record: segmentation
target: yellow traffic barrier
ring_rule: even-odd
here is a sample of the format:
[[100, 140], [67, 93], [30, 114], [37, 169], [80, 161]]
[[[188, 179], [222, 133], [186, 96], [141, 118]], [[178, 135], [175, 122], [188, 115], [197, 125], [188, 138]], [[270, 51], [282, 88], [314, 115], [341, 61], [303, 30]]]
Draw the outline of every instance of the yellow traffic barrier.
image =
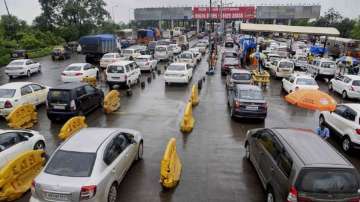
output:
[[180, 125], [180, 130], [185, 133], [187, 133], [191, 132], [194, 126], [195, 121], [193, 116], [192, 113], [192, 104], [193, 103], [189, 102], [188, 103], [186, 106], [183, 118]]
[[96, 77], [84, 77], [82, 80], [82, 82], [85, 82], [94, 87], [96, 87], [97, 80]]
[[8, 122], [8, 126], [15, 129], [18, 129], [23, 128], [21, 129], [31, 128], [37, 121], [37, 114], [35, 106], [32, 104], [22, 104], [24, 105], [20, 105], [14, 108], [6, 118], [6, 119]]
[[28, 151], [21, 154], [11, 161], [5, 166], [0, 170], [0, 201], [12, 201], [17, 199], [21, 197], [26, 191], [30, 189], [32, 182], [39, 173], [43, 166], [45, 161], [44, 154], [44, 150], [36, 150], [32, 151]]
[[119, 109], [120, 107], [120, 93], [116, 90], [112, 90], [105, 96], [104, 101], [104, 112], [106, 113], [110, 113], [115, 111]]
[[178, 183], [180, 179], [182, 166], [181, 161], [177, 153], [176, 148], [176, 140], [175, 138], [171, 138], [167, 146], [161, 162], [160, 173], [160, 181], [161, 185], [165, 188], [171, 188], [175, 187]]
[[262, 73], [257, 70], [253, 70], [252, 73], [252, 78], [255, 84], [268, 85], [266, 84], [270, 83], [270, 75], [267, 71], [263, 71]]
[[67, 121], [61, 129], [59, 134], [58, 136], [61, 140], [65, 140], [81, 129], [87, 127], [87, 125], [85, 122], [85, 117], [83, 116], [75, 116]]
[[196, 106], [198, 105], [200, 100], [199, 101], [198, 89], [195, 84], [194, 86], [193, 84], [191, 94], [191, 98], [192, 106]]

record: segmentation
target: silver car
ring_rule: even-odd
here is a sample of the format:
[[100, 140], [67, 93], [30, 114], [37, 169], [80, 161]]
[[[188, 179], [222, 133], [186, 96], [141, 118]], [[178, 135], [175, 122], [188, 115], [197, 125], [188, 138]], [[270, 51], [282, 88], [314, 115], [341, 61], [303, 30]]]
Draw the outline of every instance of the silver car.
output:
[[118, 194], [117, 187], [121, 182], [134, 160], [142, 159], [143, 151], [143, 139], [140, 133], [136, 131], [128, 129], [110, 128], [86, 128], [81, 130], [62, 144], [58, 148], [53, 154], [45, 167], [34, 181], [32, 187], [32, 196], [29, 202], [66, 201], [76, 202], [80, 201], [95, 202], [115, 202]]

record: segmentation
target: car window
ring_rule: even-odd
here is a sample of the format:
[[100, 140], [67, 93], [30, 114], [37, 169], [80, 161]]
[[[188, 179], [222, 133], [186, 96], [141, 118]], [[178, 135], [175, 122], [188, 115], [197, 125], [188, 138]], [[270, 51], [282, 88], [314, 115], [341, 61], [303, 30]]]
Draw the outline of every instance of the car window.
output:
[[0, 98], [10, 98], [14, 97], [16, 90], [14, 89], [0, 89]]
[[240, 90], [239, 92], [239, 96], [237, 96], [241, 99], [254, 100], [263, 100], [264, 98], [262, 94], [261, 90], [251, 89], [247, 89], [249, 90]]
[[89, 85], [85, 85], [87, 86], [84, 86], [84, 88], [86, 92], [86, 94], [89, 94], [87, 95], [91, 94], [95, 94], [96, 93], [96, 89], [93, 87]]
[[271, 134], [267, 131], [262, 131], [264, 132], [260, 133], [258, 140], [260, 144], [264, 146], [264, 147], [270, 154], [273, 158], [275, 161], [280, 153], [278, 146], [275, 139], [274, 138], [272, 134]]
[[344, 118], [351, 121], [355, 121], [355, 119], [357, 115], [357, 113], [353, 110], [351, 108], [347, 108], [343, 116]]
[[28, 65], [32, 64], [31, 61], [28, 60], [28, 62], [27, 60], [25, 64]]
[[35, 84], [31, 84], [32, 89], [36, 92], [37, 91], [39, 91], [45, 89], [45, 88], [39, 85]]
[[32, 88], [31, 90], [30, 86], [25, 86], [21, 88], [21, 95], [23, 96], [33, 93]]
[[50, 90], [48, 94], [48, 99], [49, 103], [67, 104], [70, 101], [71, 97], [71, 92], [68, 90]]
[[341, 81], [345, 78], [342, 76], [338, 76], [334, 79], [337, 80]]
[[350, 78], [346, 77], [344, 77], [343, 81], [344, 83], [348, 83], [352, 80]]
[[125, 138], [123, 134], [119, 134], [108, 144], [105, 150], [104, 157], [104, 159], [103, 159], [106, 164], [109, 165], [121, 154], [121, 152], [125, 150], [128, 145], [129, 144], [127, 139]]
[[122, 66], [111, 65], [107, 67], [107, 73], [124, 73], [124, 67]]
[[311, 78], [298, 78], [296, 84], [299, 85], [315, 85], [317, 84], [315, 80]]
[[251, 80], [251, 74], [249, 73], [233, 73], [232, 75], [232, 79], [237, 80]]
[[126, 72], [129, 73], [130, 71], [130, 66], [128, 65], [126, 65]]
[[22, 141], [22, 140], [18, 134], [14, 132], [10, 132], [6, 133], [0, 134], [0, 152], [5, 150], [13, 146]]
[[360, 80], [354, 80], [352, 83], [353, 86], [360, 86]]
[[279, 154], [277, 163], [280, 169], [284, 174], [287, 177], [289, 177], [291, 172], [293, 162], [289, 154], [285, 151]]
[[83, 87], [78, 87], [80, 88], [76, 88], [76, 93], [77, 97], [80, 97], [86, 94], [86, 93]]
[[85, 65], [84, 68], [84, 70], [88, 70], [92, 68], [92, 66], [90, 65]]

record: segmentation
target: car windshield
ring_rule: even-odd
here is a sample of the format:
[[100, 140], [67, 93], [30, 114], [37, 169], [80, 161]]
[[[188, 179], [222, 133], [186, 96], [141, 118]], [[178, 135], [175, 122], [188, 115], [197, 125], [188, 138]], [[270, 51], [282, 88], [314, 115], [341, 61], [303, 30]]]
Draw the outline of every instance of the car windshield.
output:
[[233, 48], [234, 46], [235, 45], [231, 42], [226, 42], [225, 45], [226, 48]]
[[148, 59], [146, 58], [138, 58], [137, 57], [136, 62], [148, 62]]
[[48, 94], [48, 100], [50, 103], [63, 104], [67, 104], [69, 102], [70, 98], [70, 91], [66, 90], [50, 90]]
[[167, 69], [167, 70], [172, 71], [184, 71], [185, 70], [185, 66], [179, 65], [170, 65]]
[[184, 53], [180, 55], [180, 58], [187, 59], [192, 59], [192, 54], [188, 53]]
[[25, 63], [22, 61], [13, 61], [9, 64], [12, 65], [22, 65]]
[[309, 169], [302, 172], [301, 176], [296, 184], [298, 191], [310, 193], [324, 193], [328, 194], [349, 193], [358, 193], [359, 186], [358, 181], [358, 176], [352, 170], [348, 169], [325, 169], [327, 170], [322, 169], [312, 170], [314, 169]]
[[239, 64], [239, 61], [235, 58], [228, 58], [224, 59], [224, 64], [229, 65], [235, 65]]
[[68, 66], [67, 69], [66, 67], [64, 71], [81, 71], [82, 67], [80, 66]]
[[310, 78], [301, 78], [297, 79], [297, 80], [296, 84], [301, 85], [317, 85], [315, 80]]
[[51, 159], [45, 170], [45, 173], [61, 176], [72, 177], [87, 177], [91, 176], [92, 171], [93, 167], [96, 157], [96, 153], [90, 153], [78, 152], [58, 150]]
[[239, 94], [239, 98], [241, 99], [254, 100], [262, 100], [264, 99], [262, 94], [261, 91], [252, 89], [248, 89], [250, 90], [240, 90]]
[[354, 80], [352, 84], [354, 86], [360, 86], [360, 80]]
[[0, 98], [10, 98], [14, 97], [14, 95], [16, 91], [15, 89], [0, 89]]
[[224, 52], [223, 55], [224, 58], [237, 58], [237, 54], [234, 52]]
[[122, 66], [111, 65], [107, 67], [107, 73], [124, 73], [124, 67]]
[[293, 68], [293, 63], [291, 62], [280, 62], [279, 67], [280, 68]]
[[164, 47], [156, 47], [155, 51], [158, 51], [162, 52], [166, 51], [166, 48]]
[[202, 43], [199, 43], [195, 46], [200, 47], [206, 47], [206, 44]]
[[251, 78], [251, 74], [245, 73], [233, 73], [232, 75], [232, 79], [237, 80], [250, 80]]
[[133, 50], [125, 49], [124, 51], [123, 49], [123, 54], [133, 54], [134, 51]]
[[331, 62], [323, 62], [321, 65], [321, 67], [326, 68], [335, 68], [335, 66], [336, 68], [335, 63]]

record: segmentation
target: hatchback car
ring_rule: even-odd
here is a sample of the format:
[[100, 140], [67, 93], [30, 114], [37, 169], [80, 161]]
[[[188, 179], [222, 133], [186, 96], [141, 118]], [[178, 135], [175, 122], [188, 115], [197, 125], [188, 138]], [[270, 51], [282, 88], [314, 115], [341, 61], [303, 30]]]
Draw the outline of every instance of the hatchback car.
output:
[[157, 65], [158, 61], [154, 59], [152, 55], [141, 55], [143, 56], [139, 56], [135, 61], [136, 63], [139, 67], [141, 71], [148, 71], [152, 72], [153, 70], [157, 69]]
[[248, 131], [246, 136], [245, 143], [246, 158], [252, 163], [260, 179], [262, 187], [265, 189], [267, 202], [310, 202], [314, 201], [318, 202], [322, 201], [331, 202], [345, 202], [359, 201], [360, 195], [359, 191], [360, 180], [358, 170], [329, 144], [313, 132], [308, 130], [299, 129], [274, 128], [276, 129], [256, 129]]
[[252, 78], [251, 72], [247, 70], [241, 69], [230, 69], [230, 71], [228, 75], [227, 74], [226, 82], [226, 86], [227, 88], [232, 87], [237, 84], [251, 84], [253, 83]]
[[27, 103], [32, 104], [36, 106], [45, 103], [47, 94], [49, 90], [49, 87], [40, 84], [29, 82], [11, 82], [0, 86], [0, 116], [6, 116], [16, 107], [23, 104]]
[[195, 68], [197, 64], [197, 60], [193, 52], [189, 51], [185, 51], [179, 55], [177, 61], [181, 63], [185, 63], [192, 67], [193, 68]]
[[98, 107], [102, 107], [104, 102], [104, 94], [102, 90], [95, 88], [90, 85], [83, 83], [68, 83], [50, 89], [47, 98], [46, 107], [47, 105], [47, 114], [48, 118], [52, 121], [59, 120], [66, 120], [74, 116], [81, 115], [85, 115], [93, 110]]
[[69, 138], [57, 148], [42, 171], [35, 179], [32, 185], [32, 194], [30, 202], [67, 201], [78, 202], [82, 201], [95, 202], [113, 202], [117, 201], [118, 193], [118, 187], [134, 161], [142, 159], [143, 151], [143, 139], [140, 133], [136, 131], [128, 129], [112, 128], [84, 128]]
[[62, 73], [61, 74], [61, 79], [64, 83], [73, 82], [80, 82], [84, 79], [82, 78], [90, 77], [94, 77], [98, 78], [99, 76], [99, 72], [98, 68], [88, 63], [75, 63], [66, 67]]
[[227, 74], [231, 68], [239, 68], [241, 67], [240, 63], [239, 58], [225, 58], [222, 60], [221, 67], [221, 75], [223, 76], [227, 75]]
[[189, 83], [193, 75], [193, 69], [189, 64], [183, 63], [173, 63], [169, 65], [164, 74], [165, 84], [166, 85], [170, 84], [171, 83]]
[[100, 61], [100, 66], [101, 68], [105, 68], [110, 64], [118, 61], [121, 60], [121, 57], [119, 53], [106, 53], [108, 54], [104, 54]]
[[27, 151], [42, 149], [45, 150], [45, 140], [43, 136], [39, 132], [30, 130], [0, 130], [0, 168], [4, 167], [8, 163], [13, 160], [19, 155]]
[[332, 91], [336, 92], [340, 94], [341, 94], [343, 99], [349, 98], [353, 98], [360, 99], [360, 76], [356, 75], [340, 75], [330, 80], [329, 85], [329, 90]]
[[228, 89], [228, 105], [230, 109], [230, 114], [231, 118], [253, 118], [260, 119], [264, 120], [267, 115], [267, 107], [268, 109], [267, 103], [263, 96], [261, 88], [257, 86], [238, 84]]
[[20, 59], [18, 60], [14, 60], [9, 63], [6, 67], [5, 70], [5, 74], [9, 76], [10, 79], [14, 77], [15, 76], [25, 76], [29, 77], [34, 73], [40, 73], [41, 71], [41, 64], [30, 59]]

